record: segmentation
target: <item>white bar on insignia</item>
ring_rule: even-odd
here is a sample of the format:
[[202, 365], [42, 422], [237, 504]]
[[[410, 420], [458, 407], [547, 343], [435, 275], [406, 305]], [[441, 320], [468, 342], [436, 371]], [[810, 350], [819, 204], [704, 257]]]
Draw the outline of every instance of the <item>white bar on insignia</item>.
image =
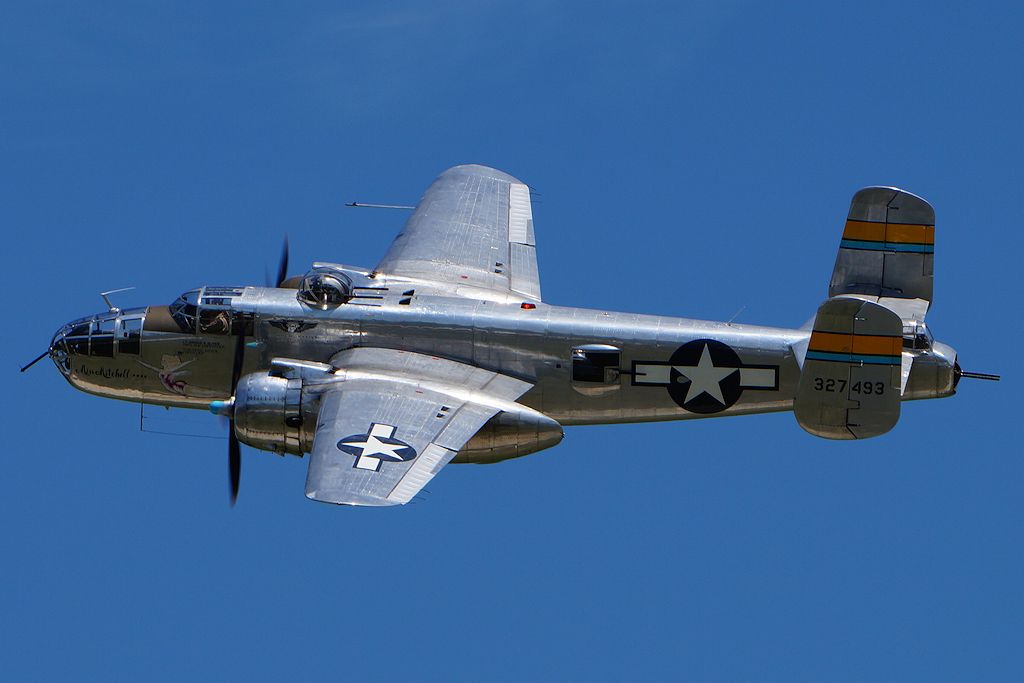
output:
[[372, 426], [370, 433], [372, 436], [388, 438], [392, 436], [395, 430], [395, 428], [389, 425], [374, 423]]
[[747, 368], [745, 367], [740, 369], [740, 385], [744, 388], [770, 388], [775, 387], [777, 383], [776, 378], [777, 369], [773, 368]]
[[660, 364], [658, 365], [651, 365], [637, 364], [635, 368], [634, 384], [651, 384], [666, 385], [671, 383], [671, 372], [672, 366]]
[[380, 458], [365, 456], [360, 456], [357, 460], [355, 466], [360, 469], [372, 470], [376, 470], [380, 463]]

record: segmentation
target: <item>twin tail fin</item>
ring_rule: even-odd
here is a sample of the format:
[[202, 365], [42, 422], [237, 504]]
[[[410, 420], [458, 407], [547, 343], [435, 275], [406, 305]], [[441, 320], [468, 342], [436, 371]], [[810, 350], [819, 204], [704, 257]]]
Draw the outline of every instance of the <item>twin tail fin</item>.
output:
[[933, 299], [934, 210], [923, 198], [893, 187], [869, 187], [856, 192], [851, 203], [829, 288], [829, 297], [819, 308], [813, 322], [810, 339], [797, 350], [802, 369], [793, 410], [801, 427], [817, 436], [833, 439], [861, 439], [884, 434], [899, 420], [902, 393], [914, 358], [903, 350], [904, 338], [914, 339], [924, 328], [924, 319]]

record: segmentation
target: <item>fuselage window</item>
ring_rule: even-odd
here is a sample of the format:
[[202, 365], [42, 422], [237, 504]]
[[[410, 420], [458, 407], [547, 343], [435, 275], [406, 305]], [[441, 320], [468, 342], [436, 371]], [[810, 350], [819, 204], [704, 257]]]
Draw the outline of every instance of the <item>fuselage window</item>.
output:
[[922, 321], [911, 325], [905, 325], [903, 333], [903, 348], [910, 350], [926, 350], [932, 347], [934, 340], [930, 330]]
[[86, 323], [77, 325], [71, 329], [66, 338], [67, 347], [71, 353], [81, 355], [87, 355], [89, 351], [89, 337], [90, 323]]
[[91, 341], [90, 355], [101, 357], [113, 357], [114, 353], [114, 329], [115, 321], [112, 319], [98, 320], [94, 325]]
[[142, 319], [138, 318], [126, 318], [121, 321], [121, 331], [118, 343], [118, 352], [129, 354], [140, 354], [140, 348], [142, 324]]
[[231, 322], [230, 311], [221, 309], [206, 309], [199, 312], [199, 332], [203, 334], [225, 335], [231, 333]]
[[613, 384], [619, 380], [620, 350], [612, 346], [600, 344], [593, 344], [573, 348], [572, 353], [572, 370], [573, 382]]

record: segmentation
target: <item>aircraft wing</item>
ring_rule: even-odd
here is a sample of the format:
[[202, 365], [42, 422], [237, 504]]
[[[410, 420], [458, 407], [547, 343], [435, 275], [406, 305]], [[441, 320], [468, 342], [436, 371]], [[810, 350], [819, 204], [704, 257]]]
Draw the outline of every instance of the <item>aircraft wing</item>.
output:
[[527, 382], [457, 362], [418, 354], [385, 349], [359, 348], [341, 352], [332, 361], [344, 379], [326, 390], [322, 398], [306, 484], [306, 496], [314, 500], [338, 504], [377, 506], [408, 503], [492, 416], [509, 406], [533, 385]]
[[457, 287], [466, 285], [537, 300], [541, 297], [529, 187], [514, 178], [496, 169], [475, 165], [453, 167], [440, 175], [426, 191], [406, 225], [375, 269], [377, 273], [428, 280]]

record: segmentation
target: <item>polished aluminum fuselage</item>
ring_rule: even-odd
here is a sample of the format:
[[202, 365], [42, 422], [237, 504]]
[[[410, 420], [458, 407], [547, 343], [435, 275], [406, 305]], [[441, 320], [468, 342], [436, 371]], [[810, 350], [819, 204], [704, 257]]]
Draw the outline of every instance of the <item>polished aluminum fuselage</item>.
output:
[[[694, 339], [713, 338], [731, 345], [746, 362], [780, 364], [780, 391], [750, 393], [729, 409], [728, 414], [782, 410], [790, 408], [799, 372], [790, 345], [809, 336], [802, 331], [732, 325], [665, 317], [544, 305], [525, 309], [518, 305], [427, 295], [408, 306], [343, 306], [330, 312], [316, 328], [299, 333], [288, 333], [267, 325], [262, 365], [274, 357], [310, 358], [327, 362], [341, 347], [362, 346], [393, 348], [440, 356], [535, 382], [535, 387], [519, 400], [565, 425], [682, 419], [703, 416], [682, 410], [661, 386], [634, 386], [629, 372], [634, 362], [666, 360], [681, 345]], [[592, 386], [572, 380], [572, 349], [593, 344], [611, 345], [621, 350], [620, 375], [606, 386]], [[274, 292], [266, 292], [260, 307], [277, 315], [309, 320], [308, 314]]]
[[[325, 311], [298, 302], [294, 289], [248, 287], [230, 303], [230, 311], [254, 316], [252, 334], [241, 341], [229, 334], [185, 333], [150, 324], [158, 306], [147, 309], [139, 355], [116, 353], [111, 357], [72, 354], [60, 368], [74, 387], [106, 397], [167, 406], [205, 408], [214, 400], [229, 398], [237, 344], [245, 343], [242, 374], [265, 371], [273, 359], [287, 358], [328, 363], [339, 351], [360, 346], [388, 348], [444, 357], [534, 382], [534, 387], [519, 401], [565, 425], [671, 420], [791, 410], [800, 373], [799, 350], [809, 337], [809, 331], [565, 307], [509, 300], [482, 300], [469, 296], [451, 295], [421, 284], [398, 281], [370, 281], [362, 296]], [[684, 408], [678, 391], [673, 399], [667, 383], [686, 380], [675, 375], [660, 382], [642, 381], [644, 368], [667, 366], [674, 353], [687, 343], [710, 340], [729, 346], [742, 364], [775, 379], [740, 391], [726, 407], [698, 412]], [[603, 383], [574, 380], [573, 350], [594, 345], [616, 348], [618, 361]], [[922, 398], [952, 393], [952, 387], [939, 387], [927, 371], [917, 372], [917, 364], [952, 367], [953, 359], [939, 349], [919, 353], [904, 398]]]

